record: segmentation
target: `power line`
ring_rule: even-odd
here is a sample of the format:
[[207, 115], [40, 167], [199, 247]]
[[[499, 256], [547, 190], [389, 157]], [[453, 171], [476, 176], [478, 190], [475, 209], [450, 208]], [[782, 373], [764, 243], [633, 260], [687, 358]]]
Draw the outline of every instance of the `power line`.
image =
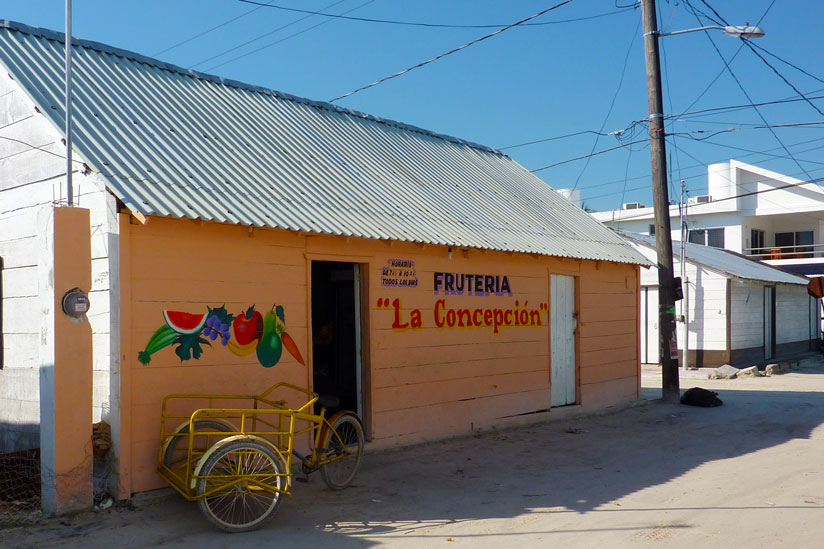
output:
[[[806, 99], [795, 97], [756, 103], [752, 103], [717, 107], [682, 113], [669, 115], [665, 115], [665, 119], [680, 118], [690, 116], [695, 117], [699, 115], [703, 115], [720, 112], [730, 112], [752, 108], [790, 103], [802, 101], [806, 101]], [[824, 95], [808, 97], [807, 99], [824, 99]]]
[[[660, 48], [662, 61], [663, 73], [666, 83], [666, 94], [670, 109], [672, 109], [673, 103], [671, 95], [671, 90], [668, 67], [666, 48], [665, 44], [661, 41]], [[678, 154], [679, 148], [675, 146], [675, 139], [673, 136], [672, 140], [673, 146], [670, 152], [670, 158], [667, 163], [669, 171], [669, 191], [670, 195], [674, 195], [672, 184], [673, 186], [672, 170], [673, 166], [672, 157], [672, 150], [675, 154], [675, 162], [680, 180], [681, 178], [680, 158]], [[674, 14], [676, 6], [673, 5], [671, 11], [671, 19]], [[666, 120], [663, 124], [666, 137], [667, 134]], [[674, 126], [674, 122], [670, 121], [670, 127]], [[662, 22], [659, 22], [659, 28], [663, 27]], [[662, 12], [658, 12], [660, 18]]]
[[567, 138], [587, 134], [596, 134], [604, 136], [611, 135], [611, 133], [603, 133], [593, 130], [585, 130], [568, 134], [521, 143], [504, 147], [498, 147], [497, 150], [501, 151], [531, 145]]
[[[331, 18], [362, 22], [409, 26], [435, 28], [442, 28], [459, 29], [463, 28], [472, 29], [497, 28], [505, 26], [501, 24], [451, 24], [418, 22], [346, 16], [288, 7], [272, 4], [271, 2], [265, 3], [252, 0], [237, 0], [241, 2], [259, 6], [259, 8], [266, 7], [280, 10], [321, 16]], [[634, 7], [624, 7], [618, 10], [589, 16], [555, 21], [531, 23], [526, 23], [522, 26], [544, 26], [595, 19], [614, 15], [634, 10]]]
[[[629, 57], [638, 34], [641, 23], [640, 17], [638, 23], [631, 36], [630, 42], [626, 52], [622, 70], [617, 86], [612, 98], [610, 105], [599, 130], [596, 134], [596, 136], [589, 154], [594, 153], [600, 139], [600, 135], [603, 131], [612, 112], [621, 89], [627, 69]], [[584, 165], [577, 177], [572, 188], [575, 191], [590, 162], [592, 156], [588, 156]]]
[[540, 11], [526, 18], [495, 31], [491, 33], [425, 61], [391, 75], [332, 99], [328, 102], [333, 103], [339, 100], [353, 95], [364, 90], [375, 86], [433, 62], [483, 41], [540, 16], [548, 12], [556, 9], [573, 1], [574, 0], [564, 0], [551, 7]]
[[753, 53], [760, 59], [778, 76], [815, 110], [824, 117], [824, 113], [815, 105], [782, 74], [771, 64], [752, 46], [748, 40], [742, 38], [743, 43], [748, 46]]
[[802, 73], [811, 78], [819, 82], [824, 83], [824, 79], [820, 78], [801, 68], [787, 60], [782, 58], [763, 47], [750, 41], [749, 40], [750, 45], [760, 50], [770, 56], [786, 64]]
[[[767, 198], [761, 198], [766, 202], [773, 205], [784, 209], [797, 214], [799, 212], [796, 212], [790, 208]], [[741, 182], [740, 186], [744, 187], [754, 185], [768, 181], [773, 180], [772, 177], [768, 179], [763, 179], [754, 181], [747, 183]], [[682, 152], [697, 162], [699, 160], [693, 156], [685, 150]], [[732, 183], [732, 179], [723, 174], [720, 175], [729, 183]], [[812, 217], [807, 213], [801, 212], [801, 215], [805, 215], [807, 217]], [[819, 171], [824, 168], [819, 168], [818, 172]]]
[[[781, 155], [774, 155], [769, 153], [753, 151], [749, 149], [726, 144], [709, 141], [707, 140], [713, 136], [709, 136], [705, 139], [693, 139], [698, 142], [713, 145], [755, 154], [761, 154], [778, 159], [785, 159], [798, 160], [794, 157], [788, 157]], [[804, 159], [804, 162], [824, 165], [824, 162], [806, 159]]]
[[[712, 87], [723, 74], [726, 70], [726, 65], [709, 83], [701, 93], [690, 104], [686, 109], [687, 111], [694, 106]], [[775, 2], [774, 0], [767, 8], [761, 16], [755, 26], [760, 25], [771, 9]], [[731, 58], [730, 63], [736, 58], [743, 48], [744, 44], [741, 44]], [[687, 0], [686, 5], [695, 13], [695, 7]]]
[[[623, 179], [618, 179], [594, 184], [583, 187], [580, 189], [587, 189], [621, 183]], [[745, 158], [749, 156], [760, 155], [762, 154], [767, 155], [772, 151], [780, 149], [782, 147], [775, 147], [764, 151], [753, 151], [747, 154], [738, 156], [738, 158]], [[691, 170], [695, 168], [705, 168], [709, 164], [725, 160], [724, 158], [707, 163], [701, 162], [698, 164], [686, 167], [684, 170]], [[824, 141], [824, 138], [817, 138], [792, 144], [791, 147], [817, 142]], [[649, 173], [629, 178], [632, 181], [643, 179], [647, 179], [652, 176]], [[703, 177], [705, 172], [698, 173], [698, 174], [684, 177], [682, 178], [688, 180]], [[824, 148], [824, 146], [821, 146], [797, 152], [808, 152]], [[775, 155], [778, 159], [787, 157], [779, 155]], [[717, 146], [730, 147], [719, 143]]]
[[164, 49], [151, 54], [151, 57], [155, 57], [159, 55], [167, 52], [212, 32], [248, 15], [264, 7], [265, 6], [261, 5], [223, 22], [182, 41]]
[[[623, 203], [625, 196], [628, 179], [628, 175], [630, 163], [632, 155], [632, 151], [631, 147], [628, 151], [628, 155], [627, 162], [625, 168], [624, 184], [621, 193], [621, 198], [620, 203]], [[614, 212], [613, 214], [613, 222], [614, 220]]]
[[[719, 19], [714, 21], [717, 24], [721, 24], [728, 25], [728, 23], [710, 4], [705, 0], [701, 0], [703, 4], [707, 6], [715, 15]], [[687, 4], [690, 4], [689, 0], [687, 0]]]
[[[805, 127], [813, 125], [824, 125], [824, 121], [816, 121], [818, 122], [794, 123], [771, 125], [766, 125], [748, 128], [730, 128], [723, 130], [712, 131], [708, 136], [701, 138], [692, 137], [692, 134], [699, 133], [707, 133], [709, 130], [697, 130], [689, 132], [679, 132], [667, 133], [668, 137], [677, 135], [681, 136], [685, 136], [695, 141], [702, 142], [706, 142], [718, 146], [730, 148], [747, 152], [754, 154], [765, 154], [779, 158], [797, 160], [787, 151], [789, 156], [776, 155], [770, 155], [768, 153], [754, 151], [720, 143], [706, 141], [717, 135], [734, 131], [740, 131], [750, 129], [768, 129], [784, 127]], [[547, 169], [580, 160], [588, 160], [593, 157], [636, 144], [642, 143], [646, 143], [646, 140], [636, 140], [627, 143], [623, 143], [617, 146], [590, 153], [586, 155], [576, 157], [541, 167], [536, 169], [530, 170], [531, 174]], [[804, 162], [819, 163], [809, 159]], [[591, 186], [581, 188], [590, 188]]]
[[[691, 121], [683, 118], [693, 116], [697, 118], [704, 115], [720, 112], [730, 112], [755, 107], [775, 105], [796, 102], [805, 100], [798, 98], [785, 98], [787, 99], [776, 100], [757, 103], [726, 106], [668, 115], [663, 116], [668, 120], [687, 122]], [[595, 130], [587, 130], [535, 140], [497, 148], [500, 151], [568, 138], [586, 134], [598, 134], [602, 136], [617, 135], [625, 133], [627, 129], [609, 132], [599, 132]], [[736, 122], [707, 121], [700, 121], [704, 124], [719, 124], [757, 127], [766, 129], [768, 127], [785, 127], [792, 126], [792, 124], [783, 125], [779, 124], [766, 125], [762, 124]], [[637, 124], [644, 124], [647, 119], [641, 119], [632, 122], [627, 128]], [[808, 97], [812, 99], [824, 99], [824, 95]], [[799, 123], [799, 125], [808, 125], [817, 124], [817, 121], [807, 123]]]
[[[282, 30], [312, 17], [310, 14], [292, 21], [265, 33], [214, 55], [189, 66], [190, 69], [198, 66], [237, 50]], [[268, 45], [233, 58], [223, 63], [209, 67], [204, 70], [208, 71], [256, 52], [269, 46]], [[345, 0], [337, 0], [322, 9], [326, 10], [344, 2]]]
[[[727, 197], [712, 200], [711, 202], [704, 204], [697, 204], [691, 205], [695, 208], [717, 203], [749, 196], [753, 196], [784, 189], [802, 186], [808, 184], [816, 184], [824, 182], [824, 177], [791, 183], [771, 188], [747, 192]], [[649, 216], [651, 213], [639, 213], [641, 214], [629, 215], [620, 217], [616, 222], [621, 222], [634, 219], [640, 219]], [[763, 180], [756, 181], [746, 184], [754, 184], [769, 181], [767, 178]], [[647, 186], [637, 188], [628, 190], [637, 190], [647, 188]], [[813, 171], [819, 171], [823, 169], [821, 168]], [[598, 197], [609, 196], [606, 194]], [[608, 194], [619, 194], [617, 192]]]
[[[707, 31], [703, 32], [708, 39], [716, 52], [723, 61], [729, 73], [765, 125], [768, 126], [769, 124], [766, 119], [755, 105], [746, 89], [732, 70], [730, 66]], [[793, 159], [800, 169], [806, 173], [804, 168], [792, 155], [775, 132], [769, 127], [770, 132], [776, 140], [782, 147], [790, 158]], [[699, 23], [701, 23], [700, 19], [697, 14], [694, 14]], [[702, 2], [712, 9], [706, 1], [702, 0]], [[689, 0], [686, 0], [688, 5], [691, 5]], [[807, 179], [810, 179], [809, 174]], [[714, 9], [713, 12], [717, 14]]]
[[536, 169], [530, 170], [531, 173], [535, 173], [544, 170], [561, 165], [580, 160], [586, 159], [619, 149], [630, 146], [634, 144], [647, 143], [647, 140], [639, 140], [626, 143], [624, 143], [617, 146], [606, 149], [578, 157], [566, 160], [545, 166]]

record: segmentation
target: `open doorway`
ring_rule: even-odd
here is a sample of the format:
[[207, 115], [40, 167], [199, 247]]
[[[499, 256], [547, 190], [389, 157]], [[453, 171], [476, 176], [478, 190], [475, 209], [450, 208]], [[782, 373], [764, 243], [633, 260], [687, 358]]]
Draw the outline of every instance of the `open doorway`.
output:
[[776, 349], [775, 345], [776, 341], [776, 288], [773, 286], [764, 286], [764, 306], [763, 310], [764, 316], [764, 359], [767, 360], [774, 358]]
[[330, 415], [339, 409], [354, 410], [363, 418], [363, 399], [362, 395], [360, 267], [357, 263], [312, 261], [312, 329], [313, 351], [313, 390], [318, 393], [337, 396], [340, 400], [339, 408], [329, 410]]

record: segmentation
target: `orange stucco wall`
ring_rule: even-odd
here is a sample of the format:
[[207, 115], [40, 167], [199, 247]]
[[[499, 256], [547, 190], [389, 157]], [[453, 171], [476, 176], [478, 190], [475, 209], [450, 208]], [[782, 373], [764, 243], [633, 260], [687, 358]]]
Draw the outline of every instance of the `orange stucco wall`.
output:
[[77, 287], [86, 292], [91, 288], [91, 252], [89, 232], [89, 211], [81, 208], [54, 208], [54, 304], [54, 363], [51, 372], [41, 373], [41, 394], [49, 403], [43, 405], [43, 414], [48, 410], [49, 418], [44, 418], [44, 429], [55, 433], [53, 449], [43, 451], [44, 468], [52, 473], [44, 476], [44, 508], [49, 512], [61, 513], [91, 508], [93, 502], [92, 423], [92, 333], [87, 319], [72, 321], [62, 311], [62, 299], [66, 292]]
[[[592, 409], [638, 398], [639, 378], [637, 319], [638, 266], [457, 249], [450, 256], [447, 247], [254, 229], [190, 221], [152, 218], [143, 226], [123, 216], [121, 224], [122, 394], [121, 478], [124, 492], [138, 492], [163, 485], [154, 472], [159, 440], [160, 401], [172, 392], [227, 392], [256, 393], [281, 379], [305, 386], [311, 384], [310, 270], [313, 259], [361, 263], [365, 279], [363, 300], [364, 346], [364, 421], [374, 446], [434, 437], [510, 421], [516, 416], [548, 409], [550, 391], [548, 305], [550, 273], [572, 274], [577, 279], [578, 336], [577, 341], [578, 401], [583, 408]], [[234, 315], [254, 304], [263, 313], [275, 304], [284, 306], [286, 328], [309, 366], [303, 367], [288, 353], [272, 368], [262, 368], [254, 355], [239, 357], [218, 344], [206, 347], [200, 359], [180, 361], [170, 346], [155, 353], [147, 366], [135, 359], [155, 331], [164, 324], [163, 309], [200, 313], [222, 304]], [[432, 286], [435, 271], [507, 276], [513, 295], [436, 295]], [[525, 309], [537, 312], [541, 325], [515, 326], [509, 314], [510, 326], [462, 328], [436, 325], [449, 309], [489, 310], [513, 311]], [[414, 260], [418, 287], [384, 287], [380, 276], [389, 259]], [[418, 310], [422, 326], [411, 327]], [[392, 305], [399, 298], [400, 312]]]

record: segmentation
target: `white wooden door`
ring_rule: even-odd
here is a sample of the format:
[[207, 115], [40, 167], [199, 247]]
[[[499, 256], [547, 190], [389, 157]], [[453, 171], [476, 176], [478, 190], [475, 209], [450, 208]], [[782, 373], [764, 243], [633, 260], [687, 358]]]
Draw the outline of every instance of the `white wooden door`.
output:
[[641, 315], [640, 326], [642, 363], [657, 364], [660, 362], [659, 350], [658, 316], [658, 291], [657, 287], [643, 287], [641, 295]]
[[550, 312], [551, 336], [551, 406], [562, 406], [576, 403], [575, 336], [577, 325], [575, 310], [575, 279], [571, 276], [552, 274], [551, 279], [551, 308]]

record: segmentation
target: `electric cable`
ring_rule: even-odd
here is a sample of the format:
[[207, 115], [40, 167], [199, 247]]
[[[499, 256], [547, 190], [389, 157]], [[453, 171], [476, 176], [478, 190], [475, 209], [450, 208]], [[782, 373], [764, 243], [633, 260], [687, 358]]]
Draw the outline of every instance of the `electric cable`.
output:
[[[600, 135], [603, 131], [607, 123], [612, 112], [624, 81], [628, 64], [629, 57], [636, 40], [641, 23], [640, 17], [631, 37], [630, 42], [626, 52], [621, 74], [615, 91], [606, 114], [599, 130], [596, 134], [594, 142], [590, 151], [590, 154], [594, 153], [600, 139]], [[592, 156], [589, 156], [577, 177], [573, 186], [572, 190], [576, 189], [581, 179], [589, 165]]]
[[172, 50], [223, 27], [252, 13], [260, 9], [265, 6], [258, 6], [239, 15], [223, 22], [188, 38], [164, 49], [151, 54], [151, 58]]
[[353, 95], [359, 92], [381, 84], [391, 79], [398, 77], [415, 69], [419, 68], [476, 44], [482, 41], [486, 40], [538, 17], [572, 2], [574, 0], [562, 0], [562, 1], [550, 7], [540, 11], [526, 18], [499, 29], [491, 33], [469, 42], [465, 44], [403, 70], [351, 91], [330, 100], [329, 103], [333, 103], [339, 100]]
[[[359, 17], [350, 17], [343, 15], [330, 14], [321, 12], [275, 5], [271, 2], [265, 3], [252, 0], [238, 0], [239, 2], [256, 5], [260, 8], [266, 7], [286, 11], [301, 13], [339, 19], [361, 22], [433, 28], [471, 29], [500, 28], [505, 24], [450, 24], [417, 22]], [[610, 16], [634, 10], [634, 7], [626, 7], [618, 10], [594, 15], [562, 20], [532, 23], [526, 23], [522, 26], [543, 26], [589, 20]]]
[[[786, 210], [794, 214], [812, 218], [809, 213], [803, 212], [798, 212], [789, 207], [774, 201], [766, 197], [761, 197], [764, 201], [772, 205]], [[739, 184], [741, 187], [746, 189], [747, 186], [757, 185], [775, 179], [769, 178], [771, 179], [763, 179], [747, 182], [740, 182]], [[732, 179], [724, 174], [719, 174], [728, 184], [732, 184]], [[685, 150], [684, 153], [695, 161], [700, 162], [697, 158], [692, 155]], [[813, 171], [819, 171], [824, 168], [820, 168]], [[818, 222], [818, 218], [813, 218], [817, 220]]]
[[820, 109], [799, 90], [782, 74], [771, 64], [752, 46], [748, 40], [742, 38], [743, 43], [748, 46], [753, 53], [760, 59], [783, 81], [790, 87], [814, 109], [824, 117], [824, 112]]
[[[729, 158], [727, 157], [706, 163], [702, 162], [685, 168], [683, 170], [692, 170], [696, 168], [702, 168], [702, 171], [696, 174], [683, 177], [686, 180], [696, 179], [705, 175], [705, 170], [707, 165], [723, 161]], [[617, 179], [586, 186], [580, 189], [588, 189], [621, 183], [622, 179]], [[779, 146], [765, 151], [754, 151], [750, 153], [738, 156], [737, 158], [745, 158], [756, 155], [767, 154], [773, 151], [782, 149]], [[815, 139], [807, 140], [790, 145], [791, 147], [824, 141], [824, 137]], [[632, 181], [651, 178], [651, 174], [647, 173], [642, 175], [630, 177], [629, 180]], [[824, 145], [816, 147], [797, 152], [801, 153], [824, 149]], [[780, 155], [776, 155], [778, 159], [786, 159], [786, 157]], [[726, 145], [719, 144], [721, 147]], [[768, 158], [766, 161], [773, 160]]]
[[528, 170], [532, 173], [536, 173], [540, 171], [579, 160], [583, 160], [595, 156], [603, 154], [635, 144], [644, 143], [648, 143], [648, 140], [638, 140], [629, 143], [623, 144], [613, 147], [585, 155], [570, 159], [548, 165], [536, 169]]
[[[260, 40], [307, 19], [313, 16], [309, 15], [294, 20], [265, 33], [209, 57], [187, 67], [191, 69], [223, 56]], [[338, 0], [321, 9], [327, 10], [346, 1], [347, 0]], [[236, 57], [223, 64], [233, 61], [260, 50], [255, 50]], [[208, 71], [221, 65], [212, 66], [206, 69]]]
[[[769, 123], [760, 111], [754, 104], [752, 99], [730, 66], [707, 31], [703, 32], [708, 39], [716, 52], [723, 61], [729, 73], [747, 99], [763, 122], [768, 127]], [[806, 170], [798, 161], [794, 159], [792, 155], [772, 128], [769, 128], [769, 131], [786, 152], [788, 156], [793, 159], [802, 171]], [[694, 14], [700, 25], [701, 22], [697, 15]], [[701, 1], [706, 4], [705, 0]], [[811, 179], [809, 175], [807, 179]], [[689, 5], [689, 0], [686, 1]]]
[[[799, 182], [800, 183], [792, 183], [762, 190], [747, 192], [731, 196], [717, 199], [705, 204], [693, 204], [692, 206], [696, 208], [730, 200], [732, 200], [749, 196], [753, 196], [775, 191], [802, 186], [808, 184], [816, 184], [824, 182], [824, 177], [821, 177]], [[624, 221], [634, 219], [638, 219], [649, 216], [647, 213], [623, 216], [618, 221]], [[823, 168], [812, 171], [819, 171]], [[647, 188], [646, 186], [638, 188]]]
[[596, 134], [604, 136], [611, 135], [611, 133], [603, 133], [593, 130], [586, 130], [563, 135], [547, 138], [502, 147], [498, 147], [497, 150], [501, 151], [516, 148], [552, 141], [587, 134]]
[[803, 74], [821, 83], [824, 83], [824, 79], [820, 78], [787, 60], [771, 52], [765, 48], [759, 45], [752, 41], [749, 41], [750, 45], [772, 57], [776, 59], [797, 70]]

